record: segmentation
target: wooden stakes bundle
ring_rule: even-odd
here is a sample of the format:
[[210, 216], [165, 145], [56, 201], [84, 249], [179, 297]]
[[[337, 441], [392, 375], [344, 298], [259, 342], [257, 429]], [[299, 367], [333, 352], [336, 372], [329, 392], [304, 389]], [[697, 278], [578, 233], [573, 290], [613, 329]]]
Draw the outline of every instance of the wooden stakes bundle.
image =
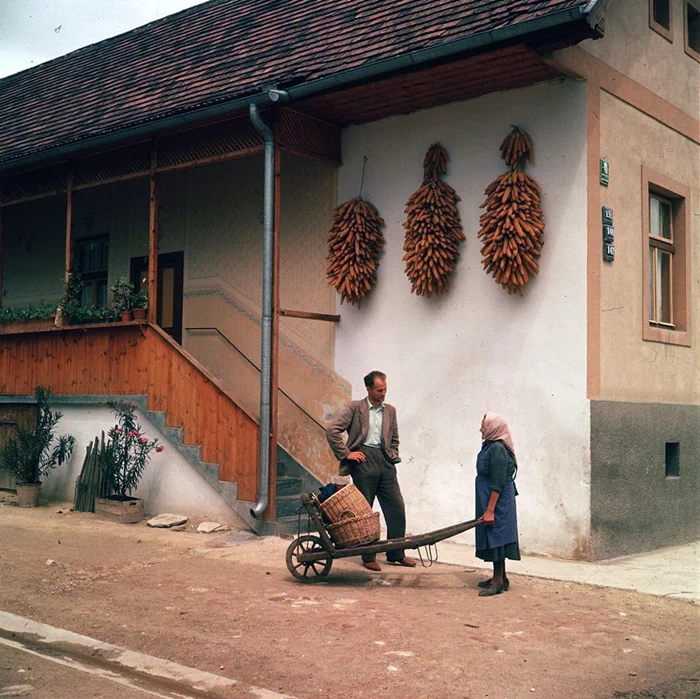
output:
[[534, 153], [531, 139], [522, 129], [515, 127], [501, 145], [501, 153], [509, 168], [507, 172], [500, 176], [488, 186], [485, 192], [487, 199], [480, 205], [487, 210], [480, 218], [481, 228], [478, 235], [483, 244], [481, 249], [482, 265], [509, 294], [517, 292], [522, 295], [523, 288], [538, 271], [538, 261], [544, 241], [544, 226], [540, 204], [540, 188], [534, 180], [522, 171], [527, 160], [534, 163]]
[[103, 456], [105, 444], [105, 436], [103, 431], [101, 438], [96, 437], [93, 443], [87, 445], [86, 455], [80, 475], [76, 481], [74, 507], [76, 511], [94, 512], [95, 506], [95, 499], [110, 496], [110, 490], [103, 466]]
[[460, 199], [452, 187], [439, 178], [446, 173], [447, 151], [437, 142], [430, 146], [424, 160], [424, 177], [422, 185], [409, 198], [405, 211], [407, 217], [403, 225], [406, 231], [404, 245], [405, 271], [412, 285], [411, 292], [424, 296], [446, 292], [450, 276], [456, 267], [459, 256], [459, 245], [465, 238], [457, 206]]
[[328, 239], [329, 246], [327, 276], [330, 283], [341, 297], [341, 304], [346, 301], [358, 306], [371, 290], [376, 282], [378, 262], [384, 245], [384, 239], [381, 229], [384, 225], [384, 221], [372, 204], [358, 197], [342, 203], [333, 211], [333, 223]]

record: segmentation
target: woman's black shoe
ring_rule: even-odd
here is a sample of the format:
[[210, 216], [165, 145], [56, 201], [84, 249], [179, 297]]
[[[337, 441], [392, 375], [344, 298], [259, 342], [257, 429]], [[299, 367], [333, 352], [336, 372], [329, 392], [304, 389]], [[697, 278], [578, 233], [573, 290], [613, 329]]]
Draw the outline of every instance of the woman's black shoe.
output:
[[[480, 588], [486, 588], [490, 586], [491, 584], [491, 580], [493, 579], [490, 579], [479, 582], [477, 586]], [[509, 579], [506, 577], [504, 580], [503, 590], [508, 592], [509, 586]]]

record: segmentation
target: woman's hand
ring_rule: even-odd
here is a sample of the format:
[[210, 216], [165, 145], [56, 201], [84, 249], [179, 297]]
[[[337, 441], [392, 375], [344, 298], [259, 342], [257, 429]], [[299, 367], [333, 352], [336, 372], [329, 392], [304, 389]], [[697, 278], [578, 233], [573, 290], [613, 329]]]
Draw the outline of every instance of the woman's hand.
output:
[[492, 526], [495, 522], [495, 518], [494, 511], [487, 509], [484, 513], [482, 519], [484, 525], [488, 526]]

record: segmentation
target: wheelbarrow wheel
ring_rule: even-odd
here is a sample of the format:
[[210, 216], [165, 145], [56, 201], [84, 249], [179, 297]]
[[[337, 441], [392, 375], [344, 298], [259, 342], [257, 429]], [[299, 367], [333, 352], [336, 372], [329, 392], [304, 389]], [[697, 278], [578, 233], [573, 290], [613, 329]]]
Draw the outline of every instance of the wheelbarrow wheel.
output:
[[294, 540], [289, 546], [286, 553], [286, 564], [289, 571], [294, 577], [304, 583], [315, 583], [324, 580], [329, 574], [332, 564], [332, 559], [330, 555], [317, 561], [309, 562], [301, 562], [298, 558], [300, 554], [315, 553], [324, 551], [320, 537], [313, 535], [303, 535]]

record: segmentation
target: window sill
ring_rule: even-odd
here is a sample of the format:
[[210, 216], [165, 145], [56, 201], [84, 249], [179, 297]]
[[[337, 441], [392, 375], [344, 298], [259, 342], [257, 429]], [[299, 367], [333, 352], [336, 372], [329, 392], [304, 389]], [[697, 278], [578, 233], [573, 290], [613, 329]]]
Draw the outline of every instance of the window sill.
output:
[[674, 330], [667, 328], [647, 325], [644, 329], [643, 334], [643, 340], [645, 341], [676, 345], [680, 346], [691, 347], [691, 339], [689, 331]]
[[671, 43], [673, 43], [673, 31], [669, 28], [667, 28], [651, 19], [650, 18], [649, 26], [652, 30], [658, 34]]

